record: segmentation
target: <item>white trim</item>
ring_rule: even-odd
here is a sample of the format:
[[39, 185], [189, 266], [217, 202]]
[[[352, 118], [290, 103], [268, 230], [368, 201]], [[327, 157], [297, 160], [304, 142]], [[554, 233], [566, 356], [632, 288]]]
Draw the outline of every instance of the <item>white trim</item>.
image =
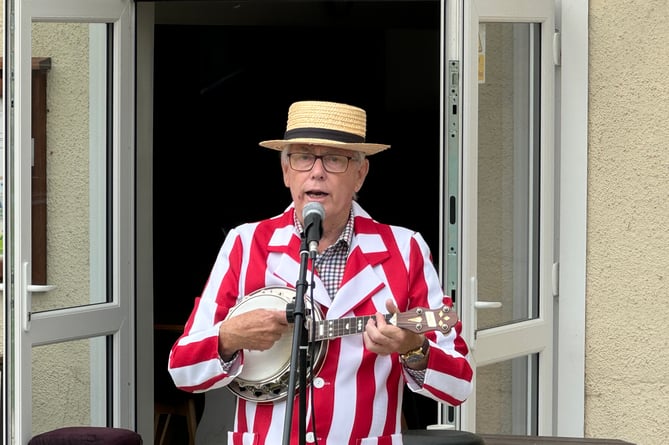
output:
[[[5, 90], [5, 98], [14, 98], [14, 111], [8, 111], [8, 116], [13, 115], [6, 128], [6, 139], [8, 181], [5, 185], [6, 202], [13, 201], [13, 215], [6, 209], [12, 220], [6, 222], [14, 228], [14, 246], [5, 240], [5, 254], [13, 257], [7, 271], [14, 274], [14, 286], [5, 286], [5, 298], [14, 304], [12, 337], [7, 336], [9, 347], [12, 351], [4, 361], [10, 360], [11, 371], [6, 371], [15, 375], [13, 386], [9, 385], [5, 390], [8, 398], [12, 390], [14, 396], [8, 406], [6, 415], [15, 414], [10, 419], [13, 424], [14, 437], [21, 443], [27, 443], [32, 430], [32, 418], [24, 413], [32, 413], [32, 369], [24, 369], [22, 365], [26, 363], [32, 363], [32, 350], [30, 342], [25, 339], [25, 332], [29, 326], [28, 318], [30, 293], [27, 289], [28, 280], [25, 260], [31, 261], [31, 239], [29, 234], [31, 225], [30, 197], [30, 174], [31, 160], [31, 140], [31, 29], [30, 6], [23, 2], [15, 2], [12, 21], [11, 11], [5, 11], [14, 30], [12, 47], [7, 49], [14, 56], [5, 62], [4, 71], [14, 70], [14, 96], [9, 89]], [[10, 437], [8, 431], [4, 437]]]
[[585, 319], [586, 228], [587, 216], [587, 150], [588, 88], [588, 0], [561, 0], [561, 36], [562, 42], [560, 112], [560, 165], [567, 168], [561, 168], [560, 179], [560, 202], [559, 215], [560, 219], [559, 270], [559, 336], [557, 372], [557, 436], [584, 437]]
[[137, 143], [137, 173], [136, 196], [137, 202], [136, 235], [137, 239], [136, 262], [137, 267], [136, 290], [137, 373], [136, 377], [137, 391], [137, 429], [146, 444], [154, 444], [154, 360], [153, 273], [153, 182], [153, 80], [155, 4], [146, 2], [137, 2], [136, 7], [136, 38], [137, 64], [136, 69]]
[[[90, 269], [89, 298], [93, 304], [100, 298], [99, 289], [103, 289], [106, 281], [106, 198], [106, 138], [107, 134], [106, 121], [106, 86], [107, 62], [106, 57], [107, 27], [102, 23], [89, 24], [89, 93], [89, 166], [90, 175], [89, 192], [89, 214], [90, 244], [89, 249]], [[92, 424], [104, 424], [106, 413], [104, 408], [98, 402], [106, 397], [105, 375], [103, 371], [106, 366], [106, 343], [97, 339], [91, 341], [90, 369], [95, 371], [91, 372], [90, 393], [90, 400]]]
[[118, 389], [113, 391], [114, 402], [113, 426], [134, 429], [136, 417], [135, 390], [135, 319], [135, 207], [135, 75], [135, 23], [134, 4], [127, 0], [106, 0], [106, 3], [117, 4], [119, 15], [114, 23], [113, 72], [113, 114], [112, 118], [113, 146], [113, 209], [114, 221], [113, 240], [114, 301], [120, 301], [124, 313], [127, 317], [114, 337], [113, 377]]
[[132, 0], [87, 0], [83, 3], [79, 0], [32, 0], [32, 8], [31, 12], [33, 21], [70, 22], [85, 22], [89, 23], [102, 22], [113, 22], [123, 15], [123, 11], [131, 5]]

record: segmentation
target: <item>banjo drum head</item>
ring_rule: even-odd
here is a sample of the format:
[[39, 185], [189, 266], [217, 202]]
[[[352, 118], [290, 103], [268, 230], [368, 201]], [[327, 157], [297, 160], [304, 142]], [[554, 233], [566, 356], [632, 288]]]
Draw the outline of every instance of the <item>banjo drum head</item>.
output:
[[[288, 382], [293, 335], [291, 331], [283, 335], [269, 350], [261, 351], [243, 350], [244, 358], [242, 371], [227, 387], [234, 393], [240, 397], [254, 402], [275, 401], [286, 397]], [[226, 318], [230, 318], [249, 311], [262, 308], [269, 309], [285, 310], [288, 304], [293, 302], [295, 297], [295, 290], [287, 287], [267, 287], [254, 292], [244, 297], [239, 304], [231, 309]], [[323, 356], [320, 343], [315, 344], [317, 361]], [[323, 318], [317, 309], [314, 314], [317, 322]]]

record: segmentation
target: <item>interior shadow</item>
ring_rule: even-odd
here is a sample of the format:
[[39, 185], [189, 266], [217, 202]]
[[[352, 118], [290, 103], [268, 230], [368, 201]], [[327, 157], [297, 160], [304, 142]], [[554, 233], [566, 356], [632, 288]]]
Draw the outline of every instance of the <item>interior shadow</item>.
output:
[[[298, 100], [333, 100], [363, 107], [368, 113], [367, 141], [391, 144], [391, 148], [370, 158], [370, 172], [358, 201], [376, 220], [409, 227], [421, 232], [435, 254], [438, 250], [439, 196], [440, 7], [438, 1], [408, 2], [307, 2], [275, 2], [270, 9], [269, 3], [249, 2], [243, 21], [235, 22], [232, 13], [225, 14], [225, 23], [207, 24], [158, 23], [155, 28], [154, 101], [154, 319], [161, 324], [184, 324], [203, 286], [227, 230], [241, 223], [280, 214], [290, 202], [289, 191], [283, 186], [278, 153], [258, 146], [260, 140], [282, 138], [289, 104]], [[431, 400], [408, 396], [405, 404], [410, 428], [421, 428], [436, 421], [436, 406]], [[156, 363], [156, 370], [163, 370], [165, 362]], [[155, 4], [160, 18], [160, 3]]]

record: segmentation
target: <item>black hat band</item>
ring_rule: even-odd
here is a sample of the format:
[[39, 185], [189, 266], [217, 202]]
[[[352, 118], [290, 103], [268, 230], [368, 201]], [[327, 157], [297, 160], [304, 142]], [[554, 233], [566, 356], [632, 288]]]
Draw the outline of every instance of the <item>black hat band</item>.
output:
[[345, 143], [364, 143], [365, 139], [364, 137], [354, 134], [342, 131], [318, 128], [295, 128], [297, 129], [287, 130], [285, 133], [284, 139], [288, 140], [301, 138], [330, 140]]

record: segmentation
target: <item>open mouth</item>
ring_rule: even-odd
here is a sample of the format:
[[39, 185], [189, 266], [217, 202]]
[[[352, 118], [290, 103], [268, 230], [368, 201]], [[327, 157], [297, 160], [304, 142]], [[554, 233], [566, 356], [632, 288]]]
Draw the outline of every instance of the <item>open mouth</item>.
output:
[[311, 198], [321, 198], [327, 196], [327, 193], [326, 193], [319, 191], [310, 191], [306, 193], [307, 196]]

